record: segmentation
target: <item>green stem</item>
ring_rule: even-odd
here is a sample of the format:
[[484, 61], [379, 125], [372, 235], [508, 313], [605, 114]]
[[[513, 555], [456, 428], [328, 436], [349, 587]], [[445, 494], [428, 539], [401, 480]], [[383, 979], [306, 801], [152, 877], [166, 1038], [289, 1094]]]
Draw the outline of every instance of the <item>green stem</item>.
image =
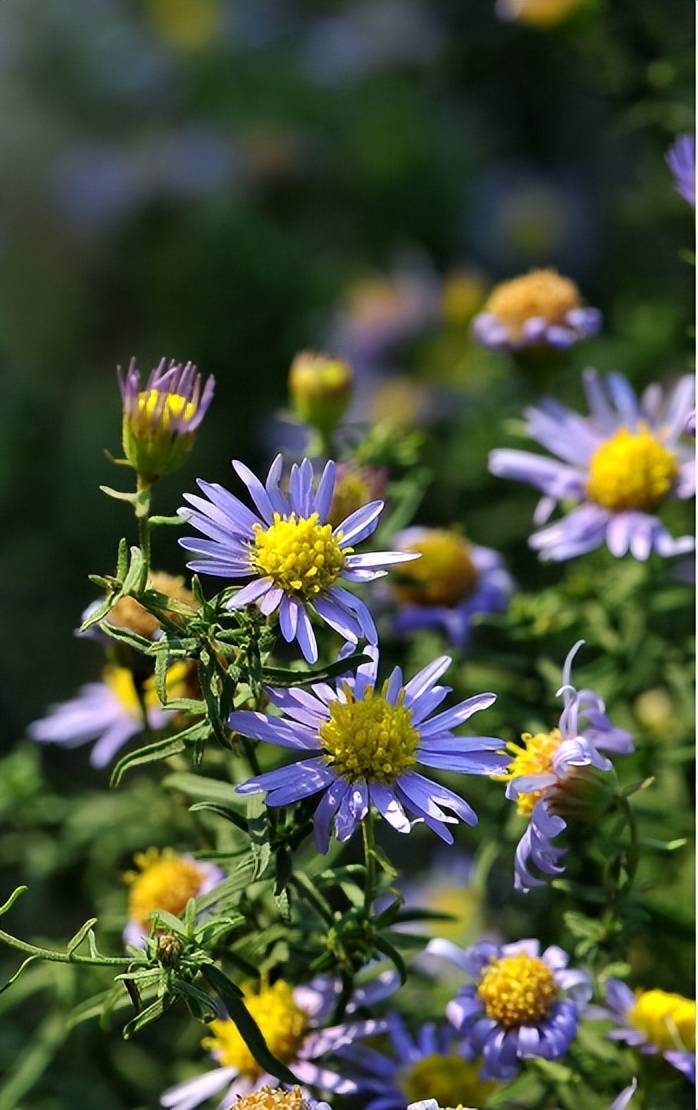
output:
[[621, 801], [621, 807], [627, 822], [629, 833], [629, 843], [625, 858], [625, 866], [627, 874], [627, 880], [624, 892], [627, 895], [633, 885], [636, 875], [639, 859], [639, 839], [637, 822], [634, 811], [627, 798], [623, 797]]
[[78, 955], [74, 953], [63, 953], [33, 945], [0, 930], [0, 941], [30, 956], [53, 962], [82, 964], [96, 966], [108, 966], [129, 967], [134, 965], [134, 957], [109, 957], [103, 956], [95, 957]]
[[142, 550], [147, 573], [150, 569], [151, 552], [150, 529], [150, 522], [149, 518], [151, 497], [150, 492], [151, 486], [149, 482], [140, 475], [137, 475], [137, 491], [138, 499], [136, 505], [136, 516], [138, 521], [139, 537], [139, 543]]
[[364, 895], [364, 911], [366, 918], [370, 917], [375, 894], [376, 874], [374, 817], [373, 810], [369, 807], [368, 811], [362, 822], [362, 830], [366, 873]]

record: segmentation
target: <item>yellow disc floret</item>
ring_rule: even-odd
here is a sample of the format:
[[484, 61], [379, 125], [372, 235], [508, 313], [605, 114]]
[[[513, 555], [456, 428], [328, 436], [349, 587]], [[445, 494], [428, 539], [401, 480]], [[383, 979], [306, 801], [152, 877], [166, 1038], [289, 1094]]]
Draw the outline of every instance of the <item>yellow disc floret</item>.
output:
[[172, 431], [173, 422], [181, 420], [187, 422], [193, 418], [196, 413], [196, 405], [185, 397], [176, 393], [164, 393], [154, 388], [139, 392], [136, 403], [136, 411], [132, 418], [142, 429], [152, 424], [157, 431]]
[[[523, 746], [515, 743], [507, 743], [506, 748], [515, 755], [507, 772], [491, 776], [496, 781], [508, 781], [524, 776], [551, 773], [553, 769], [553, 759], [560, 745], [562, 737], [559, 729], [554, 729], [550, 732], [534, 734], [523, 733], [521, 738]], [[544, 789], [519, 794], [517, 798], [517, 812], [521, 815], [529, 817], [537, 801], [551, 788]]]
[[[246, 991], [245, 1005], [257, 1024], [272, 1055], [278, 1060], [286, 1064], [294, 1059], [308, 1029], [309, 1015], [295, 1003], [292, 987], [280, 979], [271, 987], [264, 986], [259, 992]], [[203, 1040], [202, 1045], [214, 1053], [222, 1066], [235, 1068], [242, 1075], [249, 1078], [258, 1078], [264, 1070], [256, 1061], [234, 1022], [228, 1019], [213, 1021], [209, 1027], [213, 1035]]]
[[645, 992], [638, 990], [635, 1004], [626, 1017], [629, 1023], [644, 1034], [648, 1041], [662, 1051], [673, 1050], [695, 1052], [696, 1002], [678, 994], [656, 989]]
[[[139, 714], [141, 710], [133, 675], [129, 668], [112, 665], [107, 665], [102, 672], [102, 679], [119, 701], [125, 711], [133, 715]], [[179, 660], [167, 670], [166, 683], [168, 698], [181, 697], [191, 693], [192, 663]], [[154, 675], [145, 680], [142, 689], [144, 702], [147, 709], [162, 707], [156, 691]]]
[[461, 1056], [436, 1053], [422, 1058], [405, 1072], [399, 1083], [408, 1103], [430, 1098], [436, 1100], [439, 1107], [484, 1106], [487, 1098], [495, 1088], [496, 1084], [479, 1080], [480, 1063], [468, 1061]]
[[614, 512], [632, 509], [646, 511], [656, 508], [666, 497], [678, 473], [678, 461], [676, 455], [661, 443], [642, 423], [635, 432], [623, 427], [597, 448], [590, 461], [587, 485], [587, 494], [591, 500]]
[[400, 702], [393, 706], [370, 686], [360, 700], [355, 700], [351, 691], [346, 687], [347, 702], [333, 701], [329, 707], [331, 717], [319, 730], [327, 762], [339, 776], [350, 782], [393, 783], [396, 778], [414, 765], [419, 734], [412, 724], [412, 712]]
[[294, 1088], [288, 1092], [278, 1088], [264, 1087], [250, 1094], [239, 1098], [235, 1105], [235, 1110], [276, 1110], [282, 1108], [286, 1110], [309, 1110], [309, 1104], [305, 1099], [300, 1088]]
[[353, 549], [340, 547], [341, 534], [334, 535], [331, 524], [320, 524], [318, 514], [314, 513], [308, 517], [298, 517], [294, 514], [284, 518], [275, 512], [273, 524], [266, 528], [255, 524], [253, 557], [255, 568], [262, 576], [271, 578], [275, 586], [306, 600], [330, 588], [343, 568], [346, 555]]
[[392, 586], [396, 597], [403, 602], [427, 606], [452, 606], [471, 593], [477, 584], [478, 572], [472, 560], [470, 545], [460, 534], [443, 529], [425, 530], [418, 539], [403, 546], [402, 550], [420, 553], [421, 558], [400, 568], [401, 583]]
[[580, 296], [578, 288], [573, 281], [560, 275], [553, 269], [540, 269], [501, 283], [495, 287], [484, 307], [483, 312], [494, 316], [507, 329], [510, 339], [520, 339], [525, 322], [532, 317], [541, 317], [549, 324], [563, 324], [569, 311], [580, 306]]
[[483, 1001], [487, 1017], [507, 1028], [534, 1024], [543, 1020], [559, 993], [552, 971], [541, 959], [524, 954], [494, 958], [485, 971], [477, 989]]
[[196, 897], [200, 892], [204, 878], [204, 873], [194, 860], [178, 855], [170, 849], [160, 852], [155, 848], [138, 854], [134, 858], [138, 871], [128, 873], [123, 877], [130, 883], [129, 902], [129, 916], [146, 929], [149, 924], [149, 915], [155, 910], [164, 910], [176, 916], [181, 914], [190, 898]]

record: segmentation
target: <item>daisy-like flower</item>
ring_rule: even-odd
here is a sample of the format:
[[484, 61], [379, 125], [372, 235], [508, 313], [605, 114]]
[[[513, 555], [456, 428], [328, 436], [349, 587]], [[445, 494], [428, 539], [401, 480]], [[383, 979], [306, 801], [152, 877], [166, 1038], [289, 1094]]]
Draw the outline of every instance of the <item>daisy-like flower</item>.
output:
[[318, 1102], [303, 1093], [301, 1089], [297, 1087], [288, 1090], [266, 1087], [247, 1095], [243, 1096], [234, 1103], [235, 1110], [332, 1110], [327, 1102]]
[[[322, 1063], [324, 1056], [357, 1039], [383, 1032], [386, 1023], [378, 1020], [352, 1020], [326, 1028], [337, 999], [337, 985], [333, 981], [319, 978], [304, 986], [292, 987], [280, 979], [271, 986], [264, 984], [257, 990], [247, 989], [245, 1005], [256, 1022], [272, 1055], [291, 1069], [300, 1082], [339, 1094], [353, 1093], [357, 1088], [354, 1083], [325, 1068]], [[217, 1068], [172, 1087], [161, 1096], [161, 1105], [172, 1110], [192, 1110], [214, 1095], [225, 1091], [218, 1107], [225, 1110], [238, 1105], [237, 1099], [250, 1096], [249, 1106], [262, 1108], [278, 1104], [262, 1102], [262, 1094], [279, 1087], [279, 1080], [264, 1071], [254, 1058], [233, 1021], [225, 1017], [209, 1023], [210, 1035], [201, 1043], [217, 1061]], [[388, 972], [355, 992], [347, 1008], [349, 1017], [359, 1007], [375, 1005], [395, 989], [396, 977]], [[308, 1101], [308, 1094], [302, 1089], [301, 1095]], [[253, 1094], [258, 1096], [259, 1102], [252, 1101]]]
[[393, 540], [399, 550], [416, 552], [421, 556], [416, 563], [407, 565], [400, 571], [400, 581], [392, 585], [392, 592], [402, 606], [395, 619], [396, 630], [401, 634], [425, 628], [441, 628], [456, 648], [463, 649], [469, 641], [475, 616], [505, 610], [513, 584], [500, 555], [491, 549], [470, 544], [463, 536], [453, 530], [412, 527], [397, 534]]
[[293, 361], [289, 373], [289, 391], [296, 413], [300, 420], [326, 434], [331, 433], [344, 414], [351, 399], [353, 380], [353, 371], [350, 365], [342, 359], [323, 354], [305, 351], [298, 354]]
[[339, 680], [335, 686], [316, 684], [307, 689], [268, 690], [270, 700], [283, 714], [278, 718], [251, 711], [235, 711], [229, 717], [229, 726], [244, 735], [304, 752], [304, 759], [255, 777], [236, 788], [241, 795], [267, 791], [267, 806], [284, 806], [319, 793], [323, 794], [315, 813], [315, 840], [319, 850], [326, 853], [332, 825], [339, 841], [347, 841], [372, 806], [398, 831], [406, 834], [413, 828], [408, 813], [427, 824], [446, 843], [454, 842], [448, 824], [477, 824], [477, 817], [470, 805], [453, 792], [417, 772], [417, 763], [440, 770], [480, 775], [506, 769], [507, 757], [503, 754], [504, 740], [485, 736], [454, 736], [452, 732], [472, 715], [494, 703], [494, 693], [477, 694], [432, 717], [451, 689], [436, 684], [452, 662], [446, 655], [438, 658], [406, 683], [398, 666], [380, 688], [377, 684], [378, 655], [375, 651], [372, 662], [361, 666], [355, 676]]
[[676, 190], [687, 203], [695, 208], [696, 196], [696, 146], [694, 134], [684, 134], [677, 139], [667, 153], [666, 161], [674, 177]]
[[[28, 734], [32, 740], [42, 743], [54, 743], [70, 748], [95, 741], [89, 760], [96, 767], [102, 767], [109, 763], [118, 750], [143, 729], [143, 717], [132, 673], [126, 667], [108, 666], [103, 669], [101, 681], [82, 685], [73, 699], [51, 707], [46, 717], [29, 725]], [[172, 711], [163, 707], [156, 694], [153, 679], [149, 679], [144, 686], [144, 691], [149, 727], [154, 731], [164, 728], [172, 718]], [[188, 668], [186, 664], [178, 662], [171, 667], [168, 674], [168, 687], [173, 697], [177, 696], [178, 688], [186, 679]]]
[[507, 782], [506, 796], [516, 802], [518, 814], [528, 818], [529, 823], [517, 846], [515, 860], [515, 889], [523, 893], [546, 882], [531, 872], [532, 864], [546, 876], [558, 876], [565, 871], [561, 861], [566, 851], [551, 842], [567, 827], [567, 819], [594, 820], [607, 810], [616, 788], [612, 762], [602, 752], [619, 755], [630, 754], [634, 749], [631, 733], [613, 726], [606, 714], [604, 702], [595, 691], [587, 689], [577, 691], [571, 683], [571, 668], [574, 657], [584, 642], [579, 640], [567, 655], [562, 672], [562, 685], [557, 695], [563, 698], [563, 707], [558, 726], [548, 733], [523, 733], [521, 745], [513, 743], [506, 745], [513, 757], [507, 772], [497, 778]]
[[122, 438], [124, 454], [129, 462], [142, 478], [151, 482], [174, 470], [184, 459], [191, 449], [196, 431], [203, 420], [213, 398], [215, 379], [211, 375], [202, 385], [202, 376], [191, 362], [183, 364], [163, 359], [151, 373], [142, 389], [136, 362], [132, 359], [127, 372], [118, 371], [123, 410]]
[[179, 855], [169, 848], [162, 851], [152, 848], [134, 856], [135, 870], [125, 873], [124, 879], [129, 885], [129, 918], [123, 933], [125, 944], [137, 947], [142, 947], [150, 932], [150, 914], [157, 910], [163, 910], [178, 917], [184, 910], [190, 898], [195, 898], [212, 890], [224, 879], [225, 873], [213, 864], [196, 860], [189, 854]]
[[359, 1043], [340, 1050], [339, 1055], [346, 1061], [360, 1093], [364, 1095], [363, 1110], [404, 1110], [407, 1103], [413, 1106], [464, 1106], [484, 1107], [488, 1097], [496, 1088], [496, 1083], [482, 1080], [479, 1075], [480, 1067], [468, 1045], [459, 1038], [452, 1027], [445, 1025], [424, 1024], [414, 1037], [408, 1032], [401, 1017], [392, 1013], [388, 1018], [388, 1031], [392, 1054], [387, 1055]]
[[494, 350], [519, 350], [532, 347], [547, 347], [565, 351], [579, 341], [597, 335], [601, 325], [601, 314], [599, 309], [582, 306], [579, 290], [573, 281], [560, 275], [553, 269], [535, 270], [495, 286], [483, 309], [473, 320], [473, 336], [480, 344]]
[[522, 23], [541, 28], [551, 27], [563, 21], [576, 10], [587, 2], [587, 0], [497, 0], [496, 9], [498, 16], [504, 20], [517, 20]]
[[471, 980], [447, 1006], [447, 1015], [457, 1032], [466, 1039], [472, 1051], [483, 1056], [482, 1078], [508, 1080], [518, 1073], [521, 1060], [538, 1056], [552, 1061], [563, 1056], [576, 1036], [579, 1018], [592, 993], [589, 977], [584, 971], [567, 969], [568, 956], [560, 947], [550, 946], [541, 953], [538, 940], [528, 939], [505, 945], [484, 942], [462, 949], [448, 941], [436, 939], [429, 942], [426, 951], [455, 963]]
[[630, 550], [635, 559], [644, 560], [654, 551], [665, 557], [693, 550], [694, 540], [689, 536], [673, 539], [655, 514], [667, 499], [692, 497], [695, 483], [691, 450], [679, 441], [694, 403], [694, 380], [687, 374], [665, 398], [659, 385], [650, 385], [639, 400], [626, 378], [612, 373], [602, 382], [594, 370], [587, 370], [583, 380], [591, 415], [585, 419], [551, 398], [526, 411], [529, 435], [558, 457], [553, 459], [526, 451], [499, 449], [490, 454], [490, 471], [497, 476], [530, 483], [544, 493], [534, 516], [535, 524], [544, 524], [559, 501], [578, 503], [565, 517], [530, 536], [529, 545], [540, 552], [540, 559], [561, 561], [586, 553], [606, 543], [610, 552], [619, 558]]
[[367, 582], [384, 575], [388, 566], [416, 558], [414, 554], [399, 552], [354, 553], [354, 547], [375, 531], [384, 503], [373, 500], [347, 517], [334, 529], [328, 520], [334, 490], [336, 466], [328, 461], [315, 489], [313, 465], [308, 459], [291, 468], [288, 494], [281, 492], [282, 456], [276, 456], [264, 484], [241, 462], [233, 461], [233, 468], [247, 487], [258, 512], [253, 512], [220, 485], [197, 481], [205, 497], [184, 495], [192, 508], [184, 507], [178, 512], [208, 538], [186, 537], [178, 542], [198, 557], [187, 565], [194, 571], [226, 578], [252, 578], [229, 602], [230, 609], [255, 604], [266, 617], [278, 611], [280, 632], [287, 642], [297, 641], [306, 660], [312, 664], [318, 657], [317, 643], [307, 610], [311, 609], [347, 641], [356, 644], [362, 636], [375, 645], [378, 633], [368, 609], [360, 599], [340, 585], [340, 581]]
[[594, 1016], [613, 1020], [618, 1026], [607, 1034], [610, 1039], [622, 1041], [646, 1055], [662, 1054], [666, 1060], [681, 1072], [695, 1085], [695, 1054], [696, 1004], [694, 999], [657, 989], [633, 991], [618, 979], [608, 979], [606, 994], [606, 1008], [594, 1008]]

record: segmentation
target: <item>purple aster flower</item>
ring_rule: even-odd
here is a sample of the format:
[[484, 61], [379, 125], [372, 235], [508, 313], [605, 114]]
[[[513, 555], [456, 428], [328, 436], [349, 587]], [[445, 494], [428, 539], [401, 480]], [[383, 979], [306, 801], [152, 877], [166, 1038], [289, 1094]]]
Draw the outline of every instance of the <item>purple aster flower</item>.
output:
[[141, 477], [151, 482], [174, 470], [191, 450], [195, 433], [202, 421], [212, 401], [216, 381], [211, 375], [202, 386], [202, 376], [191, 362], [181, 364], [163, 359], [153, 371], [142, 389], [136, 362], [132, 359], [127, 372], [118, 371], [123, 410], [123, 448], [126, 458]]
[[547, 733], [523, 733], [522, 744], [511, 743], [507, 745], [514, 757], [506, 774], [498, 777], [508, 783], [506, 792], [508, 799], [516, 801], [518, 813], [530, 820], [515, 852], [515, 889], [523, 894], [545, 882], [531, 873], [532, 864], [546, 876], [558, 876], [564, 872], [563, 858], [565, 851], [551, 842], [568, 826], [564, 817], [582, 820], [596, 819], [607, 810], [615, 794], [616, 786], [612, 763], [601, 752], [622, 755], [634, 751], [632, 734], [614, 726], [606, 715], [604, 702], [595, 691], [588, 689], [577, 691], [571, 683], [572, 661], [584, 641], [578, 641], [567, 655], [562, 672], [562, 685], [558, 693], [564, 701], [558, 727]]
[[124, 877], [129, 884], [129, 918], [123, 933], [124, 944], [140, 948], [145, 947], [151, 928], [150, 915], [158, 910], [164, 910], [176, 916], [182, 915], [190, 898], [196, 898], [214, 889], [225, 877], [225, 872], [214, 864], [197, 860], [189, 854], [178, 855], [169, 848], [162, 851], [152, 848], [147, 851], [136, 854], [134, 860], [137, 870], [126, 873]]
[[[300, 1082], [338, 1094], [352, 1094], [357, 1088], [352, 1081], [341, 1077], [324, 1066], [323, 1057], [358, 1039], [384, 1032], [385, 1022], [378, 1020], [351, 1020], [324, 1029], [337, 1000], [337, 984], [332, 980], [317, 978], [307, 985], [293, 988], [280, 979], [271, 986], [263, 984], [259, 990], [246, 990], [246, 1006], [256, 1021], [273, 1056], [291, 1069]], [[211, 1036], [202, 1041], [203, 1047], [209, 1050], [218, 1064], [217, 1068], [175, 1086], [162, 1093], [160, 1104], [173, 1110], [192, 1110], [214, 1095], [224, 1091], [219, 1107], [224, 1110], [237, 1105], [237, 1100], [266, 1088], [278, 1088], [279, 1081], [259, 1067], [232, 1019], [222, 1018], [210, 1023]], [[396, 989], [396, 976], [388, 972], [353, 995], [347, 1008], [349, 1017], [360, 1006], [374, 1005]]]
[[408, 833], [414, 824], [408, 813], [423, 822], [448, 844], [454, 840], [447, 826], [462, 821], [472, 826], [478, 822], [474, 810], [455, 793], [417, 772], [417, 763], [439, 770], [485, 776], [506, 768], [502, 739], [484, 736], [454, 736], [453, 731], [473, 714], [492, 705], [496, 696], [491, 693], [479, 694], [432, 716], [451, 689], [436, 684], [452, 662], [448, 656], [439, 657], [404, 684], [401, 669], [396, 667], [381, 688], [377, 687], [378, 652], [372, 662], [360, 667], [355, 676], [342, 679], [334, 686], [319, 683], [307, 689], [269, 690], [270, 702], [282, 712], [279, 718], [245, 710], [231, 713], [228, 726], [248, 736], [306, 753], [303, 759], [255, 777], [236, 788], [241, 795], [266, 791], [268, 806], [287, 805], [314, 794], [323, 794], [315, 813], [315, 837], [318, 850], [326, 853], [332, 824], [339, 841], [347, 841], [372, 806], [399, 832]]
[[634, 992], [618, 979], [608, 979], [606, 994], [606, 1007], [594, 1007], [593, 1016], [614, 1021], [618, 1027], [608, 1032], [609, 1039], [622, 1041], [646, 1055], [660, 1054], [695, 1085], [695, 1050], [696, 1004], [694, 999], [657, 989]]
[[470, 544], [463, 536], [453, 530], [412, 527], [397, 534], [393, 540], [399, 550], [415, 552], [421, 556], [418, 561], [402, 570], [401, 581], [393, 586], [393, 593], [402, 606], [394, 621], [398, 633], [407, 633], [426, 628], [440, 628], [456, 648], [466, 648], [476, 615], [503, 611], [506, 607], [513, 584], [499, 553], [491, 549]]
[[669, 167], [674, 176], [676, 190], [687, 203], [695, 208], [696, 192], [696, 151], [695, 138], [693, 134], [685, 134], [678, 137], [667, 153], [666, 160]]
[[580, 1016], [592, 993], [589, 977], [584, 971], [567, 969], [568, 956], [560, 947], [550, 946], [541, 953], [538, 940], [528, 939], [505, 945], [483, 942], [464, 949], [448, 941], [437, 939], [427, 945], [427, 952], [455, 963], [471, 980], [447, 1006], [447, 1015], [457, 1032], [466, 1039], [472, 1051], [483, 1056], [482, 1077], [508, 1080], [517, 1074], [521, 1060], [535, 1057], [554, 1061], [565, 1054], [576, 1035]]
[[[42, 743], [54, 743], [70, 748], [95, 741], [89, 760], [95, 767], [103, 767], [112, 759], [116, 752], [143, 729], [143, 718], [131, 670], [122, 667], [108, 666], [103, 670], [102, 681], [84, 684], [73, 699], [51, 707], [46, 717], [29, 725], [28, 734], [32, 740]], [[171, 718], [172, 712], [162, 707], [151, 683], [145, 693], [149, 725], [152, 730], [163, 729]]]
[[546, 560], [562, 561], [590, 551], [606, 543], [610, 552], [619, 558], [630, 551], [637, 560], [646, 560], [653, 550], [663, 557], [694, 550], [693, 536], [672, 538], [655, 514], [666, 499], [692, 497], [695, 487], [693, 450], [679, 442], [694, 404], [694, 383], [692, 375], [682, 377], [666, 399], [658, 385], [650, 385], [639, 400], [626, 378], [611, 373], [603, 383], [592, 369], [582, 376], [591, 414], [586, 419], [551, 398], [526, 411], [529, 435], [555, 455], [555, 459], [526, 451], [499, 449], [490, 454], [490, 471], [497, 476], [530, 483], [544, 494], [535, 512], [534, 523], [543, 525], [559, 502], [578, 503], [566, 516], [530, 536], [529, 544]]
[[339, 1054], [346, 1063], [360, 1093], [364, 1096], [363, 1110], [405, 1110], [406, 1103], [418, 1107], [459, 1106], [469, 1104], [481, 1107], [497, 1085], [479, 1078], [480, 1068], [468, 1043], [457, 1036], [453, 1028], [446, 1025], [424, 1024], [414, 1036], [408, 1032], [401, 1017], [392, 1013], [387, 1019], [391, 1056], [357, 1043], [341, 1049]]
[[582, 306], [578, 288], [574, 282], [560, 275], [554, 269], [540, 269], [496, 285], [482, 311], [473, 320], [472, 332], [475, 339], [489, 349], [517, 351], [529, 347], [566, 350], [579, 341], [597, 335], [602, 321], [600, 309]]
[[380, 500], [370, 502], [348, 516], [335, 528], [328, 522], [335, 482], [335, 463], [328, 462], [315, 489], [313, 464], [307, 459], [291, 468], [288, 494], [281, 492], [282, 456], [275, 457], [264, 485], [242, 462], [233, 461], [233, 467], [247, 487], [258, 512], [252, 511], [220, 485], [197, 481], [207, 500], [192, 494], [184, 495], [193, 508], [182, 507], [178, 512], [208, 538], [186, 537], [178, 542], [198, 557], [187, 565], [195, 571], [226, 578], [252, 578], [228, 603], [230, 609], [254, 603], [266, 617], [278, 611], [280, 631], [287, 642], [297, 641], [306, 660], [312, 664], [318, 657], [317, 643], [308, 613], [309, 607], [347, 641], [356, 644], [362, 636], [375, 645], [378, 633], [368, 609], [359, 598], [339, 584], [340, 580], [357, 583], [370, 581], [387, 573], [385, 567], [418, 557], [404, 552], [374, 552], [355, 555], [354, 546], [373, 534], [384, 504]]

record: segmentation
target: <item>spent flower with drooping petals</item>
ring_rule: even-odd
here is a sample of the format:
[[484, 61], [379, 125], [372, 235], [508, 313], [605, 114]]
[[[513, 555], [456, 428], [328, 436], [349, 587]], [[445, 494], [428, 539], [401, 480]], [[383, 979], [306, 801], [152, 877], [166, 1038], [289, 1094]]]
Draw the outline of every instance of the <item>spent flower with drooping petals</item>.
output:
[[524, 733], [520, 744], [507, 744], [513, 758], [506, 773], [498, 777], [507, 783], [506, 797], [516, 802], [518, 813], [529, 820], [515, 852], [515, 889], [524, 893], [546, 882], [531, 871], [531, 865], [548, 878], [558, 876], [564, 872], [562, 861], [566, 851], [551, 842], [567, 828], [567, 820], [594, 821], [607, 811], [618, 792], [612, 762], [602, 752], [629, 754], [634, 750], [631, 733], [613, 726], [606, 714], [604, 702], [595, 691], [588, 689], [577, 691], [571, 683], [571, 668], [574, 657], [584, 641], [578, 641], [567, 655], [562, 672], [562, 685], [558, 693], [563, 699], [563, 707], [558, 726], [549, 732], [536, 734]]
[[336, 466], [328, 461], [316, 488], [312, 463], [307, 459], [291, 467], [288, 494], [280, 490], [283, 462], [279, 454], [272, 464], [264, 484], [241, 462], [233, 460], [233, 468], [248, 488], [257, 512], [251, 510], [220, 485], [197, 480], [205, 498], [186, 493], [185, 498], [191, 507], [182, 507], [178, 513], [207, 537], [185, 537], [178, 542], [197, 557], [187, 565], [196, 572], [232, 579], [252, 578], [228, 603], [230, 609], [255, 604], [266, 617], [278, 612], [280, 630], [285, 642], [297, 641], [307, 662], [318, 660], [318, 646], [308, 613], [313, 611], [348, 642], [356, 644], [362, 636], [375, 645], [378, 636], [372, 616], [363, 601], [340, 584], [340, 580], [361, 584], [385, 575], [387, 567], [416, 558], [415, 554], [389, 551], [355, 554], [354, 547], [375, 531], [384, 503], [374, 500], [352, 513], [334, 529], [328, 519], [334, 492]]
[[625, 377], [612, 373], [603, 380], [591, 369], [582, 376], [591, 415], [584, 418], [553, 399], [544, 399], [539, 406], [526, 409], [528, 434], [558, 458], [553, 459], [524, 450], [498, 449], [490, 453], [490, 471], [498, 477], [530, 483], [544, 493], [533, 516], [537, 526], [546, 522], [559, 502], [577, 503], [566, 516], [534, 533], [528, 541], [544, 560], [564, 561], [606, 544], [612, 555], [622, 558], [629, 550], [637, 560], [646, 560], [653, 551], [665, 557], [692, 551], [695, 545], [692, 535], [673, 539], [656, 514], [666, 500], [691, 498], [695, 491], [693, 446], [682, 442], [687, 419], [694, 406], [694, 376], [684, 375], [666, 396], [658, 384], [650, 385], [639, 399]]
[[494, 288], [482, 310], [474, 319], [472, 329], [474, 338], [489, 349], [518, 351], [527, 348], [552, 348], [556, 350], [566, 350], [581, 340], [595, 336], [601, 328], [601, 314], [599, 308], [583, 307], [578, 286], [570, 279], [562, 276], [552, 269], [539, 269], [501, 283]]
[[434, 716], [434, 712], [451, 690], [436, 684], [452, 662], [448, 656], [439, 657], [406, 683], [398, 666], [382, 686], [377, 683], [378, 655], [374, 650], [372, 662], [361, 665], [355, 675], [340, 679], [334, 687], [319, 683], [307, 689], [268, 690], [271, 703], [283, 713], [279, 718], [244, 710], [231, 713], [228, 727], [252, 738], [303, 752], [303, 758], [291, 764], [253, 777], [236, 789], [241, 794], [267, 793], [267, 806], [285, 806], [314, 795], [322, 794], [315, 813], [315, 841], [320, 852], [327, 852], [332, 825], [339, 841], [347, 841], [372, 807], [398, 832], [409, 833], [414, 824], [408, 814], [423, 822], [448, 844], [454, 841], [448, 826], [462, 821], [474, 826], [478, 819], [472, 807], [455, 793], [417, 772], [417, 765], [463, 774], [486, 775], [507, 768], [502, 739], [484, 736], [455, 736], [452, 732], [476, 712], [488, 708], [495, 700], [494, 693], [477, 694]]
[[190, 362], [183, 364], [163, 359], [151, 373], [142, 389], [136, 359], [132, 359], [127, 372], [118, 371], [123, 410], [122, 439], [124, 454], [129, 463], [145, 482], [150, 483], [173, 471], [182, 463], [192, 448], [196, 432], [203, 420], [213, 398], [215, 379], [211, 375], [204, 381], [196, 366]]

